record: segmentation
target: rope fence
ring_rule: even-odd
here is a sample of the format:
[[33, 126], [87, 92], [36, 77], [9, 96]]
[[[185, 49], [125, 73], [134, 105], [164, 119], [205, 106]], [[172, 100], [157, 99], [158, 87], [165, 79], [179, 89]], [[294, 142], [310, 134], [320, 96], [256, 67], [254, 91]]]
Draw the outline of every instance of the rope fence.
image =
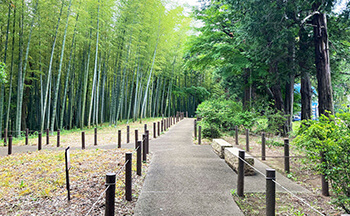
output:
[[[273, 182], [284, 190], [288, 193], [293, 197], [297, 198], [300, 201], [305, 205], [320, 215], [325, 215], [318, 210], [312, 206], [302, 198], [296, 195], [296, 194], [289, 190], [281, 184], [274, 179], [271, 179], [272, 181]], [[268, 179], [266, 175], [262, 172], [250, 164], [243, 158], [239, 156], [237, 156], [239, 160], [243, 162], [243, 163], [247, 165], [265, 178]], [[239, 185], [238, 186], [239, 188]]]

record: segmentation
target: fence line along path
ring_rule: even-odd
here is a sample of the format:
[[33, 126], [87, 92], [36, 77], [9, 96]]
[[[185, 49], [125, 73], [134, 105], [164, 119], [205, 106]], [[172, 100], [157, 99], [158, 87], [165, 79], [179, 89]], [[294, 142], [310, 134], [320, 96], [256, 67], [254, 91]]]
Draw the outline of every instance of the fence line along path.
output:
[[243, 214], [233, 200], [230, 190], [236, 188], [237, 178], [235, 173], [211, 150], [211, 146], [207, 145], [203, 146], [194, 145], [192, 140], [193, 124], [193, 119], [184, 119], [159, 138], [150, 141], [150, 151], [155, 153], [145, 180], [141, 194], [136, 205], [135, 215], [219, 215], [232, 215], [239, 216]]

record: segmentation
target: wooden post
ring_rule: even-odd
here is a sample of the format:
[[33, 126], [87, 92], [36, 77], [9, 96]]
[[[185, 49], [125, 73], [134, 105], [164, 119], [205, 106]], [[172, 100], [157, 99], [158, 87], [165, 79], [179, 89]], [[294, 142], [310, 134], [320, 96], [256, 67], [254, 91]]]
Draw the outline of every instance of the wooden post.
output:
[[[322, 195], [325, 196], [329, 196], [329, 185], [327, 180], [326, 179], [326, 174], [321, 174], [321, 178], [322, 190]], [[325, 163], [326, 162], [324, 154], [324, 152], [321, 152], [321, 163]]]
[[142, 136], [143, 148], [142, 147], [143, 156], [143, 162], [146, 163], [147, 159], [147, 154], [146, 150], [147, 152], [146, 140], [146, 136], [144, 133]]
[[118, 148], [121, 148], [121, 130], [118, 130]]
[[42, 134], [43, 133], [39, 132], [38, 137], [38, 150], [41, 150], [42, 148]]
[[50, 144], [49, 143], [49, 130], [47, 127], [46, 132], [46, 145]]
[[96, 147], [97, 143], [97, 127], [95, 127], [94, 130], [94, 144]]
[[243, 197], [244, 195], [244, 169], [245, 151], [243, 150], [239, 150], [239, 158], [238, 171], [237, 188], [237, 194], [239, 197]]
[[146, 144], [147, 142], [146, 146], [147, 148], [146, 151], [148, 155], [149, 153], [149, 132], [150, 131], [146, 130]]
[[235, 141], [236, 145], [239, 145], [238, 136], [238, 126], [235, 126]]
[[201, 145], [201, 126], [199, 126], [198, 137], [198, 144]]
[[106, 176], [106, 187], [108, 187], [108, 188], [106, 192], [106, 196], [105, 207], [106, 205], [105, 212], [105, 216], [114, 216], [115, 212], [115, 190], [116, 174], [114, 173], [107, 173]]
[[266, 216], [275, 216], [275, 200], [276, 186], [274, 180], [275, 182], [275, 170], [273, 169], [266, 169]]
[[25, 145], [28, 145], [28, 142], [29, 130], [30, 129], [26, 128], [25, 135]]
[[144, 124], [144, 133], [146, 133], [147, 128], [147, 124]]
[[266, 160], [266, 145], [265, 132], [263, 132], [262, 135], [262, 160]]
[[196, 140], [197, 138], [197, 122], [198, 121], [194, 120], [194, 136]]
[[136, 128], [135, 133], [135, 150], [137, 148], [138, 136], [138, 131]]
[[60, 147], [60, 131], [58, 128], [57, 133], [57, 147]]
[[8, 155], [11, 155], [12, 153], [12, 135], [9, 136], [8, 150]]
[[249, 129], [246, 129], [246, 151], [249, 152]]
[[157, 132], [159, 133], [157, 133], [159, 137], [160, 135], [160, 122], [158, 120], [157, 125]]
[[284, 139], [284, 165], [285, 171], [286, 173], [290, 173], [290, 168], [289, 153], [289, 139]]
[[127, 129], [127, 143], [131, 142], [130, 141], [130, 127], [128, 124]]
[[81, 134], [82, 136], [82, 149], [85, 149], [85, 133], [83, 130]]
[[126, 162], [125, 171], [125, 196], [127, 201], [132, 201], [132, 152], [131, 154], [130, 152], [125, 154], [125, 164]]
[[137, 149], [136, 147], [137, 151], [137, 175], [141, 176], [142, 174], [142, 163], [141, 158], [142, 154], [141, 156], [142, 152], [142, 143], [141, 141], [137, 141]]
[[153, 126], [153, 138], [156, 138], [156, 124], [154, 121]]

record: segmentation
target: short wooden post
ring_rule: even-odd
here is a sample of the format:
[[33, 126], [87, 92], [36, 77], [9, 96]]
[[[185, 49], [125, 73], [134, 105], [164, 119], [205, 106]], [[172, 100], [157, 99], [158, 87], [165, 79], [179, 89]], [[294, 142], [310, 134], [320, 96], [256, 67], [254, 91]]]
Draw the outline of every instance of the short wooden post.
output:
[[266, 169], [266, 216], [275, 216], [275, 200], [276, 186], [274, 180], [275, 182], [275, 170], [273, 169]]
[[198, 130], [199, 128], [198, 135], [198, 144], [201, 145], [201, 137], [202, 137], [201, 133], [202, 129], [200, 125], [199, 127]]
[[130, 127], [128, 124], [127, 129], [127, 143], [131, 142], [130, 141]]
[[47, 127], [46, 132], [46, 145], [50, 144], [49, 143], [49, 130]]
[[154, 121], [153, 126], [153, 138], [156, 138], [156, 124]]
[[142, 174], [142, 163], [141, 158], [142, 154], [141, 156], [142, 152], [142, 143], [141, 141], [137, 141], [137, 149], [136, 147], [137, 151], [137, 175], [141, 176]]
[[[321, 178], [322, 190], [322, 195], [325, 196], [329, 196], [329, 185], [327, 180], [326, 179], [326, 174], [321, 174]], [[321, 163], [325, 163], [326, 162], [324, 152], [321, 152]]]
[[135, 150], [137, 148], [138, 136], [138, 131], [136, 128], [135, 133]]
[[58, 128], [57, 133], [57, 147], [60, 147], [60, 131]]
[[28, 142], [29, 130], [30, 129], [26, 128], [25, 133], [25, 145], [28, 145]]
[[160, 122], [158, 120], [157, 125], [157, 135], [160, 136]]
[[146, 153], [149, 154], [149, 130], [146, 130], [146, 144], [147, 150], [146, 148]]
[[265, 132], [263, 132], [262, 135], [262, 160], [266, 160], [266, 143]]
[[146, 133], [147, 128], [147, 124], [144, 124], [144, 133]]
[[82, 138], [82, 149], [85, 149], [85, 133], [83, 130], [81, 134]]
[[249, 129], [246, 129], [246, 151], [249, 152]]
[[147, 159], [147, 151], [146, 140], [146, 136], [144, 133], [142, 136], [143, 148], [142, 147], [143, 156], [143, 162], [146, 163]]
[[132, 201], [132, 152], [131, 154], [130, 152], [125, 154], [125, 164], [126, 162], [125, 171], [125, 196], [127, 201]]
[[42, 135], [41, 131], [38, 135], [38, 150], [41, 150], [42, 148]]
[[114, 216], [115, 212], [115, 190], [116, 174], [114, 173], [107, 173], [106, 176], [106, 187], [108, 187], [107, 191], [106, 192], [106, 196], [105, 207], [106, 205], [105, 212], [105, 216]]
[[285, 171], [286, 173], [290, 173], [290, 167], [289, 152], [289, 139], [284, 139], [284, 165]]
[[8, 155], [11, 155], [12, 153], [12, 135], [9, 136], [8, 150]]
[[239, 197], [243, 197], [244, 195], [244, 169], [245, 151], [243, 150], [239, 150], [239, 158], [238, 171], [237, 188], [237, 194]]
[[194, 120], [194, 136], [196, 140], [197, 138], [197, 122], [198, 121]]
[[97, 127], [95, 127], [94, 130], [94, 144], [96, 147], [97, 143]]
[[161, 120], [161, 132], [163, 132], [163, 120]]
[[235, 126], [235, 141], [236, 145], [239, 145], [238, 136], [238, 126]]
[[121, 130], [118, 130], [118, 148], [121, 148]]

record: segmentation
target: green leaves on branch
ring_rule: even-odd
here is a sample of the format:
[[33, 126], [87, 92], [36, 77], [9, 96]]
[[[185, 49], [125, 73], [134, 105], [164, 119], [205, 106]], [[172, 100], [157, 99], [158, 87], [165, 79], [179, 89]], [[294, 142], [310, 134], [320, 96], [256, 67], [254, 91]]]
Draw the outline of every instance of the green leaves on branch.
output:
[[[313, 120], [307, 121], [302, 121], [303, 125], [299, 131], [297, 136], [293, 141], [302, 151], [306, 153], [309, 163], [314, 164], [313, 168], [321, 174], [325, 174], [332, 186], [332, 189], [335, 194], [334, 203], [343, 208], [348, 213], [350, 213], [350, 169], [349, 165], [350, 161], [350, 113], [341, 113], [336, 116], [330, 115], [329, 117], [322, 115], [318, 121]], [[324, 151], [325, 163], [320, 163], [321, 159], [320, 155]]]

